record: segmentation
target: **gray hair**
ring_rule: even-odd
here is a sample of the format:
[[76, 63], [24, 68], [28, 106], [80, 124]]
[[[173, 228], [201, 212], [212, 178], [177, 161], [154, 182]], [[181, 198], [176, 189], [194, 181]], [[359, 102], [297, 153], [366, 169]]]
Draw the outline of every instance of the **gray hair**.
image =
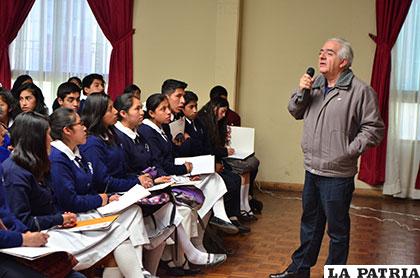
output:
[[351, 67], [353, 59], [353, 51], [350, 42], [347, 41], [347, 40], [340, 38], [331, 38], [326, 41], [334, 41], [340, 44], [341, 47], [339, 51], [338, 50], [338, 55], [340, 59], [345, 59], [349, 62], [348, 63], [346, 67], [347, 68]]

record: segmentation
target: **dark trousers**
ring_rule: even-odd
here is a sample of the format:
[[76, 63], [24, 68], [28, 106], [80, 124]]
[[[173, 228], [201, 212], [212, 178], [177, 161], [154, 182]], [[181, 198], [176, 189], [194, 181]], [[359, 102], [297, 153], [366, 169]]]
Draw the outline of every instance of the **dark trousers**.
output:
[[225, 182], [227, 189], [227, 191], [223, 197], [224, 199], [224, 203], [226, 212], [229, 217], [236, 216], [240, 216], [240, 201], [241, 181], [241, 177], [237, 174], [236, 174], [229, 170], [225, 169], [219, 174]]
[[327, 232], [330, 238], [329, 247], [329, 252], [326, 264], [331, 265], [342, 265], [346, 264], [349, 249], [350, 229], [350, 224], [349, 209], [354, 189], [354, 177], [344, 178], [325, 177], [316, 175], [306, 171], [304, 187], [302, 195], [303, 212], [301, 220], [300, 238], [301, 244], [292, 256], [293, 263], [287, 267], [289, 271], [294, 272], [302, 270], [308, 270], [316, 264], [322, 241], [326, 224], [327, 222]]
[[[14, 260], [15, 259], [11, 256], [0, 254], [0, 278], [47, 278], [44, 275]], [[66, 278], [86, 278], [86, 276], [79, 272], [72, 271]]]
[[42, 274], [35, 271], [17, 262], [10, 257], [5, 255], [0, 255], [0, 278], [26, 278], [30, 277], [37, 278], [46, 278]]

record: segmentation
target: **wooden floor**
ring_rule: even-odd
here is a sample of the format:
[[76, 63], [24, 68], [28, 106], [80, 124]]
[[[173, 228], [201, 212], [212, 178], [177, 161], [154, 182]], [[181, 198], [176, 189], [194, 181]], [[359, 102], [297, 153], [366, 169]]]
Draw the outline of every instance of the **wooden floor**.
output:
[[[257, 198], [264, 202], [264, 210], [258, 221], [251, 225], [251, 234], [244, 236], [225, 236], [225, 245], [234, 250], [236, 254], [229, 256], [224, 264], [212, 269], [204, 269], [203, 273], [193, 277], [259, 277], [268, 277], [268, 274], [282, 270], [290, 263], [290, 256], [299, 243], [299, 231], [301, 208], [300, 193], [287, 191], [288, 192], [276, 192], [271, 195], [259, 192]], [[420, 202], [395, 199], [389, 197], [379, 198], [354, 196], [352, 206], [368, 207], [380, 210], [398, 212], [399, 214], [373, 211], [368, 209], [351, 209], [351, 244], [348, 264], [420, 264]], [[324, 263], [326, 259], [328, 248], [328, 236], [325, 235], [323, 244], [317, 265], [311, 271], [311, 277], [322, 277]], [[395, 223], [388, 221], [382, 222], [377, 219], [394, 219], [411, 229], [418, 229], [413, 231], [409, 231]], [[158, 272], [159, 277], [169, 277], [162, 272]]]

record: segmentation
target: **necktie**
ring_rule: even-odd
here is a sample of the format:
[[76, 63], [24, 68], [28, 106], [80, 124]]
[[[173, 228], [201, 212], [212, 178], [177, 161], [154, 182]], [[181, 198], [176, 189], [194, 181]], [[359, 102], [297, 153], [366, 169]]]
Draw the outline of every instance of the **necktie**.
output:
[[88, 173], [88, 169], [84, 164], [81, 158], [77, 156], [76, 155], [75, 160], [79, 166], [79, 168], [83, 169], [86, 173]]

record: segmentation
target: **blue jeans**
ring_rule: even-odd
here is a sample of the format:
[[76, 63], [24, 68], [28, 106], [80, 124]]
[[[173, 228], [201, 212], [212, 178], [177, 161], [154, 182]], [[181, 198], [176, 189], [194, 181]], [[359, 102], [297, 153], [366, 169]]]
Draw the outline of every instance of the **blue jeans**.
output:
[[330, 238], [329, 247], [329, 252], [326, 264], [331, 265], [346, 264], [349, 249], [350, 229], [350, 224], [349, 209], [354, 189], [354, 177], [342, 178], [318, 176], [306, 171], [304, 187], [302, 195], [303, 212], [301, 220], [300, 238], [301, 244], [292, 256], [293, 263], [288, 267], [288, 271], [294, 272], [304, 270], [308, 270], [316, 264], [322, 241], [326, 224], [327, 222], [327, 232]]

